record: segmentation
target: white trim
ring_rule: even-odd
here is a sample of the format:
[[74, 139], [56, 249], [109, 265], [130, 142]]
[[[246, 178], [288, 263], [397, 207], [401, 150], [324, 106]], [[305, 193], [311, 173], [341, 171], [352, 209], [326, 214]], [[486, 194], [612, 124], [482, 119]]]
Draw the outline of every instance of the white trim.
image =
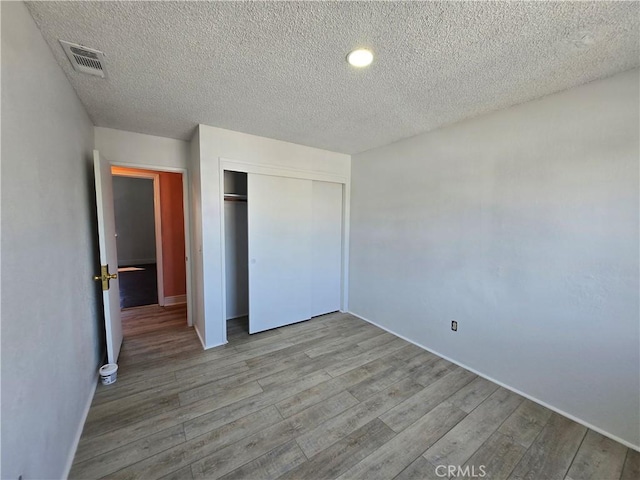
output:
[[283, 177], [322, 181], [346, 184], [349, 180], [344, 176], [323, 172], [317, 171], [296, 169], [291, 167], [267, 165], [235, 160], [219, 157], [220, 172], [225, 170]]
[[504, 388], [524, 397], [557, 413], [611, 439], [632, 449], [640, 452], [640, 446], [634, 445], [630, 442], [616, 436], [579, 418], [517, 389], [491, 377], [479, 371], [423, 345], [391, 330], [356, 313], [349, 311], [348, 313], [354, 316], [394, 335], [402, 339], [434, 354], [463, 368]]
[[343, 224], [342, 267], [342, 286], [341, 311], [348, 311], [349, 305], [349, 264], [350, 218], [350, 182], [346, 182], [343, 186]]
[[169, 296], [164, 298], [164, 305], [166, 306], [181, 305], [186, 303], [186, 294], [181, 294], [183, 295]]
[[62, 478], [68, 478], [70, 473], [80, 440], [88, 415], [98, 384], [98, 379], [95, 379], [95, 381], [88, 397], [88, 400], [85, 406], [82, 417], [82, 421], [80, 422], [73, 441], [67, 460]]
[[153, 171], [163, 172], [178, 173], [184, 173], [187, 171], [186, 168], [177, 167], [157, 166], [152, 165], [148, 164], [140, 164], [125, 162], [109, 162], [114, 167], [121, 167], [133, 169]]
[[190, 201], [190, 187], [188, 175], [188, 171], [185, 169], [181, 172], [183, 184], [183, 213], [184, 221], [185, 243], [185, 264], [186, 286], [187, 320], [187, 326], [193, 326], [193, 301], [192, 278], [191, 273], [192, 269], [191, 256], [191, 242], [190, 219], [190, 210], [191, 206]]
[[162, 241], [161, 216], [160, 183], [160, 177], [159, 173], [147, 172], [119, 171], [118, 167], [114, 167], [112, 163], [112, 175], [131, 178], [151, 179], [153, 181], [154, 199], [154, 219], [155, 239], [157, 278], [157, 284], [158, 306], [164, 306], [164, 279], [163, 264]]
[[[224, 171], [225, 171], [223, 159], [219, 157], [219, 183], [220, 213], [219, 218], [220, 222], [221, 242], [221, 248], [220, 252], [221, 260], [221, 300], [221, 318], [226, 319], [227, 315], [226, 294], [227, 289], [226, 282], [226, 243], [225, 220], [225, 213], [224, 198], [225, 188]], [[226, 321], [220, 322], [222, 330], [221, 333], [221, 337], [224, 343], [228, 343]]]
[[121, 162], [111, 162], [111, 166], [157, 171], [162, 172], [179, 173], [182, 175], [183, 185], [183, 207], [185, 239], [186, 286], [187, 304], [187, 326], [193, 326], [193, 298], [195, 294], [192, 284], [192, 279], [191, 274], [192, 270], [191, 253], [191, 234], [190, 211], [191, 207], [190, 198], [190, 193], [189, 172], [187, 168], [162, 166]]
[[154, 209], [156, 254], [157, 260], [156, 264], [157, 274], [157, 280], [158, 302], [159, 306], [164, 306], [164, 279], [163, 256], [162, 227], [161, 202], [160, 189], [160, 174], [154, 174], [153, 182], [154, 190]]
[[202, 344], [203, 350], [207, 350], [220, 346], [227, 344], [228, 342], [226, 341], [216, 345], [208, 346], [205, 343], [202, 336], [199, 331], [197, 327], [197, 325], [193, 327], [196, 333], [198, 338]]

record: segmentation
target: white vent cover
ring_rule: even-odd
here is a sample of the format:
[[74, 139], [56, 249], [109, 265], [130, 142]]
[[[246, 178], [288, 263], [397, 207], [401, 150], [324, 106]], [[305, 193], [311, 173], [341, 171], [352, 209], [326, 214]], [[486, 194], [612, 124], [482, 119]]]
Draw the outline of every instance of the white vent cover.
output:
[[68, 58], [76, 71], [104, 78], [106, 77], [105, 60], [104, 62], [105, 56], [102, 52], [76, 44], [60, 40], [59, 40]]

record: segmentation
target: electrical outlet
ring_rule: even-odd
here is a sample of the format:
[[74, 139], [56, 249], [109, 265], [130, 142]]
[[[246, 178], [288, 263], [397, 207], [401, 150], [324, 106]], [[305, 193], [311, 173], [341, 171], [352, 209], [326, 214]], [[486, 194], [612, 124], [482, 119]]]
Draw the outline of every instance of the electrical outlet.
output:
[[452, 321], [451, 324], [451, 330], [453, 331], [457, 331], [458, 327], [458, 322], [456, 321]]

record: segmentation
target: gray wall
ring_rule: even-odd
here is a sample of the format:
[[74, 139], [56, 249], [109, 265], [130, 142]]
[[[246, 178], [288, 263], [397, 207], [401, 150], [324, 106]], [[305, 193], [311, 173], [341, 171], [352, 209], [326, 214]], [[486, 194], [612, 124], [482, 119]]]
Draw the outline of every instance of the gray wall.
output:
[[93, 128], [90, 120], [23, 3], [1, 2], [2, 134], [2, 249], [2, 336], [1, 340], [2, 390], [2, 478], [60, 478], [66, 474], [96, 380], [103, 347], [103, 326], [100, 314], [99, 291], [92, 277], [97, 271], [95, 204], [92, 179], [91, 152], [93, 145]]
[[[226, 315], [227, 319], [248, 315], [249, 311], [248, 284], [248, 230], [247, 203], [238, 201], [224, 201], [225, 240], [225, 263]], [[224, 193], [247, 195], [247, 174], [238, 172], [224, 171]]]
[[[349, 310], [636, 446], [640, 444], [639, 278], [638, 246], [639, 196], [639, 76], [636, 70], [353, 156], [352, 183], [350, 266], [350, 306]], [[459, 321], [458, 333], [450, 331], [451, 320]]]
[[113, 181], [115, 214], [117, 237], [118, 261], [119, 266], [156, 263], [155, 223], [154, 214], [154, 196], [153, 179], [114, 176]]
[[226, 280], [225, 284], [226, 292], [226, 318], [230, 319], [248, 315], [249, 311], [248, 284], [248, 245], [247, 202], [225, 201], [224, 208], [225, 234], [225, 270]]

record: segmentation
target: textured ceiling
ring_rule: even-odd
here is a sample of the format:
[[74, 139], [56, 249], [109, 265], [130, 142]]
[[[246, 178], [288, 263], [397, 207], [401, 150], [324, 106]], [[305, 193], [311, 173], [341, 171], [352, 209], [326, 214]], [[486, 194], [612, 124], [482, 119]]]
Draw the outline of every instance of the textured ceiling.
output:
[[[188, 140], [199, 123], [347, 153], [359, 152], [490, 111], [515, 104], [639, 66], [640, 6], [638, 2], [593, 2], [236, 2], [32, 2], [27, 6], [96, 125]], [[60, 46], [58, 38], [104, 51], [107, 56], [107, 80], [74, 72]], [[372, 67], [358, 71], [345, 63], [345, 55], [355, 47], [368, 47], [376, 53]]]

